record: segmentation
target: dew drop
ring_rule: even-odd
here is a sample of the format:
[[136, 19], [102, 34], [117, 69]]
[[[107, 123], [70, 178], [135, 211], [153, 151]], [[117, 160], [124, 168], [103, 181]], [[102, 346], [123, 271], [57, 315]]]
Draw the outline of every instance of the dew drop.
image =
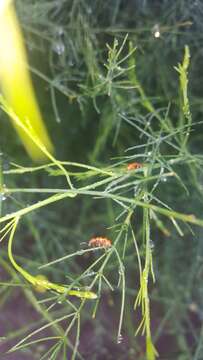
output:
[[119, 333], [117, 340], [117, 344], [121, 344], [123, 340], [123, 336], [120, 334]]
[[80, 246], [87, 245], [87, 242], [80, 242]]
[[89, 7], [87, 8], [87, 12], [89, 15], [92, 14], [92, 9], [93, 8]]
[[77, 250], [77, 255], [80, 255], [78, 256], [83, 255], [84, 251], [83, 250], [79, 250], [78, 252]]
[[155, 31], [154, 36], [155, 38], [159, 38], [160, 36], [160, 32], [159, 31]]
[[193, 303], [189, 304], [189, 310], [192, 312], [198, 312], [198, 305], [196, 303], [192, 302]]
[[85, 274], [85, 278], [86, 277], [94, 276], [95, 274], [95, 272], [93, 271], [89, 271]]
[[60, 36], [64, 34], [64, 30], [62, 26], [59, 26], [57, 30], [57, 34]]
[[118, 45], [118, 40], [116, 38], [114, 43], [115, 45], [116, 48]]
[[138, 186], [136, 186], [138, 185], [134, 186], [134, 196], [136, 196], [138, 194], [139, 190]]
[[167, 182], [167, 177], [162, 177], [161, 180], [163, 182]]
[[148, 277], [146, 273], [146, 271], [144, 271], [143, 276], [144, 281], [147, 283], [148, 283]]
[[164, 172], [164, 167], [161, 167], [160, 171], [160, 175], [162, 175]]
[[65, 46], [63, 42], [61, 41], [57, 41], [55, 44], [54, 42], [53, 49], [58, 55], [62, 55], [63, 54], [65, 50]]
[[1, 193], [0, 196], [0, 202], [3, 201], [7, 200], [6, 199], [6, 197], [4, 193]]
[[5, 171], [9, 170], [10, 166], [9, 162], [5, 160], [3, 163], [3, 170]]
[[123, 265], [119, 268], [118, 272], [120, 276], [123, 276], [125, 271], [125, 267]]
[[150, 151], [146, 154], [149, 156], [151, 156], [152, 152]]
[[150, 249], [153, 250], [155, 246], [155, 245], [153, 241], [151, 240], [149, 241]]
[[152, 29], [152, 33], [155, 38], [160, 38], [161, 35], [160, 30], [159, 24], [155, 24]]
[[70, 59], [68, 62], [68, 64], [70, 67], [74, 66], [74, 64], [73, 60]]

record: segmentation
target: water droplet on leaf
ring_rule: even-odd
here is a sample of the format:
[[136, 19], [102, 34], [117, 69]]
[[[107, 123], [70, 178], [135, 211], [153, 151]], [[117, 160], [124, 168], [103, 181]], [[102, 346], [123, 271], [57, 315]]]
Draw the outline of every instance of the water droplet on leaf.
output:
[[65, 46], [63, 42], [61, 41], [57, 41], [55, 44], [54, 42], [53, 49], [58, 55], [62, 55], [63, 54], [65, 50]]
[[4, 193], [1, 193], [0, 196], [0, 202], [3, 201], [7, 200], [6, 199], [6, 197]]
[[155, 24], [152, 29], [152, 33], [155, 38], [160, 38], [161, 35], [160, 30], [159, 24]]
[[151, 240], [150, 239], [149, 243], [151, 250], [153, 250], [155, 246], [154, 242]]
[[72, 61], [71, 58], [68, 62], [68, 64], [71, 68], [74, 64], [73, 59]]
[[120, 334], [119, 333], [117, 340], [117, 344], [118, 344], [122, 343], [123, 339], [123, 336]]
[[83, 250], [79, 250], [78, 252], [77, 250], [77, 255], [80, 255], [78, 256], [83, 255], [84, 251]]
[[95, 274], [95, 272], [93, 271], [89, 271], [85, 274], [85, 278], [86, 277], [94, 276]]
[[57, 34], [60, 36], [64, 34], [64, 30], [62, 26], [59, 26], [57, 30]]
[[88, 14], [92, 14], [92, 8], [91, 7], [87, 7], [87, 12]]

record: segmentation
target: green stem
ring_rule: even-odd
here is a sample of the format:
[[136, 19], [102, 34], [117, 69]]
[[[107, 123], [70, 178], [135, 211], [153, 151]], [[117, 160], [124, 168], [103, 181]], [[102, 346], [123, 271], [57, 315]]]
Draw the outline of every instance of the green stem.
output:
[[14, 268], [30, 283], [34, 286], [36, 287], [40, 287], [45, 290], [43, 291], [49, 290], [53, 290], [61, 294], [65, 294], [78, 297], [81, 298], [92, 299], [96, 299], [97, 297], [98, 296], [94, 293], [90, 291], [70, 290], [69, 290], [65, 287], [55, 283], [53, 283], [40, 276], [33, 276], [26, 271], [19, 265], [16, 262], [13, 256], [12, 249], [12, 245], [15, 232], [20, 218], [19, 217], [16, 217], [11, 230], [8, 243], [8, 256]]

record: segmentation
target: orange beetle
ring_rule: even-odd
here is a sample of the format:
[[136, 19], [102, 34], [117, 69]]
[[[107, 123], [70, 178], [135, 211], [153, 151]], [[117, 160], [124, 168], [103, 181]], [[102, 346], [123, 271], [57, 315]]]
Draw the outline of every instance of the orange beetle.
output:
[[138, 162], [131, 162], [133, 163], [130, 163], [127, 165], [127, 169], [128, 171], [133, 170], [139, 169], [139, 168], [143, 167], [143, 164]]
[[97, 247], [110, 248], [112, 246], [112, 242], [108, 238], [102, 237], [97, 237], [90, 239], [90, 240], [88, 244], [88, 246], [93, 247]]

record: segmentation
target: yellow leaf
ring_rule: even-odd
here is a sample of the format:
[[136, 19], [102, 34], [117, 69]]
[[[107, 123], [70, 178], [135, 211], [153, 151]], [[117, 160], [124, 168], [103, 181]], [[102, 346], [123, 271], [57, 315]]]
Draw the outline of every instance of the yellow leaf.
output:
[[[8, 0], [2, 0], [0, 7], [0, 84], [8, 104], [20, 119], [24, 125], [29, 126], [31, 123], [32, 128], [41, 142], [49, 152], [53, 153], [53, 147], [45, 126], [43, 122], [35, 96], [33, 87], [27, 65], [27, 58], [22, 35], [15, 12], [15, 11], [12, 1]], [[31, 141], [27, 134], [12, 121], [27, 151], [33, 160], [41, 161], [46, 159], [45, 155], [35, 143]]]

